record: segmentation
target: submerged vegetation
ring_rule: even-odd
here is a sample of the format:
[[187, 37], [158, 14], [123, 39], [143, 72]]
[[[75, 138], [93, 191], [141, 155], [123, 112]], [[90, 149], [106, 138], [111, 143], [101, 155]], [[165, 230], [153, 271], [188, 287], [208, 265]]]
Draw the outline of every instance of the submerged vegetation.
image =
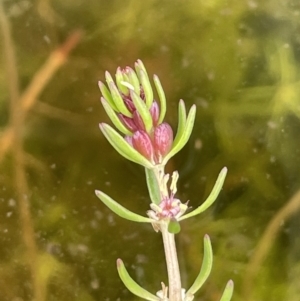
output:
[[219, 300], [225, 283], [231, 277], [236, 285], [232, 301], [275, 300], [298, 301], [300, 268], [299, 261], [299, 162], [300, 36], [299, 25], [300, 6], [297, 1], [264, 0], [260, 1], [147, 1], [131, 0], [126, 5], [121, 1], [57, 1], [53, 0], [23, 1], [2, 1], [0, 5], [1, 50], [0, 89], [0, 201], [0, 282], [1, 300], [127, 300], [136, 300], [121, 284], [115, 269], [115, 260], [121, 255], [130, 274], [139, 284], [154, 292], [158, 290], [157, 275], [167, 284], [161, 240], [147, 225], [140, 227], [118, 218], [101, 204], [93, 192], [99, 188], [115, 198], [125, 200], [123, 205], [142, 216], [147, 211], [149, 202], [141, 168], [121, 158], [104, 139], [97, 126], [99, 120], [108, 121], [106, 114], [97, 101], [99, 94], [95, 81], [102, 78], [106, 69], [113, 73], [116, 65], [132, 65], [136, 58], [142, 59], [150, 74], [157, 73], [164, 87], [168, 102], [166, 121], [176, 133], [178, 99], [184, 98], [186, 107], [196, 104], [197, 114], [190, 140], [180, 153], [170, 159], [165, 171], [179, 170], [178, 199], [191, 200], [189, 205], [196, 209], [210, 193], [216, 176], [225, 164], [230, 170], [218, 201], [198, 218], [181, 223], [182, 231], [177, 235], [183, 287], [193, 282], [201, 265], [201, 238], [209, 232], [214, 250], [214, 263], [211, 275], [194, 300]]

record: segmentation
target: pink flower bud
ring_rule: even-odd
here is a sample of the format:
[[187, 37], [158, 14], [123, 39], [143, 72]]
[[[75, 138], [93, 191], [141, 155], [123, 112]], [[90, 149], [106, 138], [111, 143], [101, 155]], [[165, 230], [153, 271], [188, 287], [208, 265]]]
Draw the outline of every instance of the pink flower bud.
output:
[[132, 146], [132, 136], [125, 136], [124, 138], [126, 142]]
[[136, 131], [132, 137], [132, 145], [134, 148], [135, 149], [146, 158], [151, 161], [153, 161], [153, 156], [154, 152], [152, 143], [150, 138], [146, 132], [144, 131], [138, 130], [140, 131]]
[[173, 133], [172, 129], [169, 124], [165, 123], [161, 124], [155, 128], [154, 133], [154, 139], [153, 144], [156, 156], [160, 162], [161, 157], [162, 158], [169, 152], [172, 146], [173, 140]]
[[134, 111], [133, 116], [133, 120], [138, 130], [146, 131], [145, 130], [145, 128], [144, 123], [139, 113], [137, 112], [139, 111]]
[[159, 107], [157, 102], [155, 101], [154, 101], [151, 106], [149, 112], [150, 110], [151, 117], [152, 115], [153, 126], [156, 127], [157, 125], [157, 124], [159, 117]]
[[122, 97], [125, 104], [129, 111], [132, 113], [136, 110], [134, 105], [130, 97], [131, 96], [127, 96], [123, 95], [123, 97]]
[[129, 131], [134, 132], [138, 130], [138, 129], [134, 121], [133, 120], [133, 119], [123, 115], [124, 114], [118, 114], [118, 116], [119, 118]]

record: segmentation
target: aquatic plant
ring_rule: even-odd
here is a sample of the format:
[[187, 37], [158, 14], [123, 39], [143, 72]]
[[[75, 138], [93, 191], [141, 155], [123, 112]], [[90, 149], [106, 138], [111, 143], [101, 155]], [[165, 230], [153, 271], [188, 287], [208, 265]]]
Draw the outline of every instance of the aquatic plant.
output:
[[[116, 214], [125, 219], [142, 223], [151, 223], [155, 232], [161, 232], [164, 246], [168, 277], [168, 285], [162, 284], [162, 289], [154, 295], [143, 288], [130, 277], [121, 259], [117, 259], [117, 267], [120, 278], [128, 289], [137, 296], [150, 301], [191, 301], [208, 277], [212, 269], [213, 257], [211, 242], [208, 235], [204, 235], [204, 252], [202, 266], [199, 273], [191, 287], [187, 291], [182, 287], [174, 234], [180, 233], [180, 221], [200, 214], [212, 205], [216, 199], [223, 185], [227, 172], [226, 166], [222, 169], [208, 198], [197, 208], [187, 213], [189, 208], [187, 203], [182, 203], [176, 196], [179, 175], [176, 170], [171, 175], [165, 172], [165, 167], [170, 158], [180, 151], [185, 145], [190, 137], [194, 125], [196, 106], [192, 106], [188, 112], [183, 100], [179, 100], [178, 115], [178, 124], [176, 136], [173, 140], [173, 131], [170, 125], [164, 121], [166, 110], [166, 99], [164, 91], [158, 77], [154, 75], [153, 80], [159, 100], [159, 104], [154, 98], [154, 93], [146, 69], [140, 59], [135, 64], [135, 70], [129, 67], [117, 69], [115, 81], [108, 72], [105, 73], [106, 85], [99, 81], [99, 87], [102, 93], [101, 102], [106, 112], [116, 129], [105, 123], [100, 123], [100, 129], [111, 145], [124, 157], [129, 160], [141, 165], [145, 168], [145, 174], [150, 200], [150, 208], [145, 217], [130, 211], [102, 191], [97, 190], [96, 194], [99, 199]], [[233, 291], [233, 281], [229, 279], [220, 301], [230, 301]]]

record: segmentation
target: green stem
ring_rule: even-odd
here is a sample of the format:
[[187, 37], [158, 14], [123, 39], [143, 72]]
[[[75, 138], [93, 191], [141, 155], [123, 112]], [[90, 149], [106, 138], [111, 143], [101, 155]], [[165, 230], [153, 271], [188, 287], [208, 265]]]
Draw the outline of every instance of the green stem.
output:
[[[168, 275], [168, 287], [169, 291], [168, 298], [171, 301], [182, 301], [181, 290], [181, 280], [179, 267], [177, 254], [174, 234], [168, 231], [168, 221], [161, 220], [160, 225], [160, 230], [162, 234], [165, 255]], [[161, 200], [169, 198], [169, 194], [168, 189], [166, 183], [164, 179], [165, 174], [164, 171], [164, 165], [158, 166], [153, 170], [157, 180], [159, 187]]]
[[177, 254], [174, 234], [168, 232], [168, 222], [161, 222], [160, 228], [162, 235], [164, 247], [166, 261], [167, 267], [169, 287], [169, 301], [182, 301], [181, 292], [181, 280], [179, 267]]

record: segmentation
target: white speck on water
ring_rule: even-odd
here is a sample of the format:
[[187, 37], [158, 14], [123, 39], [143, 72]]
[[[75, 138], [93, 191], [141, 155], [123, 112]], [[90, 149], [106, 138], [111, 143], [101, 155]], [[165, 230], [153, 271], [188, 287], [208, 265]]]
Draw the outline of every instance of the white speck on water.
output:
[[56, 168], [56, 164], [54, 163], [50, 165], [51, 170], [52, 169], [55, 169]]
[[99, 287], [99, 283], [98, 279], [93, 279], [95, 280], [92, 280], [90, 284], [92, 289], [98, 289]]
[[94, 183], [91, 181], [87, 181], [86, 184], [88, 185], [92, 185]]
[[90, 225], [92, 229], [97, 229], [99, 226], [99, 224], [97, 220], [94, 219], [90, 221]]
[[66, 219], [66, 215], [64, 214], [62, 214], [61, 217], [62, 219]]
[[108, 223], [113, 226], [115, 225], [115, 223], [114, 216], [111, 214], [110, 213], [107, 217]]
[[89, 107], [85, 110], [88, 112], [93, 112], [94, 108], [93, 107]]
[[207, 100], [203, 98], [199, 97], [197, 98], [196, 99], [196, 105], [197, 105], [205, 109], [208, 108], [209, 104]]
[[215, 78], [215, 73], [212, 71], [211, 71], [207, 73], [207, 76], [208, 80], [213, 81]]
[[276, 162], [276, 157], [275, 156], [271, 156], [270, 159], [271, 164], [272, 163]]
[[112, 184], [108, 181], [106, 181], [105, 184], [106, 186], [110, 186]]
[[43, 38], [47, 44], [50, 44], [51, 42], [50, 38], [46, 35], [44, 35]]
[[11, 211], [9, 212], [7, 212], [6, 215], [8, 218], [12, 216], [11, 215], [14, 213]]
[[164, 52], [169, 52], [169, 50], [170, 50], [168, 46], [164, 45], [163, 44], [160, 48], [160, 51], [166, 53]]
[[187, 58], [183, 58], [182, 61], [182, 66], [183, 68], [187, 68], [190, 64], [190, 60]]
[[200, 150], [201, 149], [203, 145], [202, 142], [200, 138], [198, 138], [195, 140], [194, 147], [196, 150]]
[[3, 233], [7, 233], [8, 231], [8, 229], [4, 229], [3, 232]]
[[278, 125], [277, 123], [273, 121], [269, 121], [267, 124], [267, 126], [271, 129], [275, 129], [279, 126]]
[[258, 5], [255, 1], [248, 1], [247, 3], [249, 8], [254, 9], [255, 9], [259, 6]]
[[283, 46], [285, 49], [290, 48], [290, 45], [287, 43], [286, 42]]
[[103, 219], [103, 213], [101, 211], [97, 210], [94, 212], [96, 219], [100, 220]]
[[16, 205], [16, 201], [13, 199], [9, 199], [8, 202], [8, 206], [10, 207], [14, 207]]

